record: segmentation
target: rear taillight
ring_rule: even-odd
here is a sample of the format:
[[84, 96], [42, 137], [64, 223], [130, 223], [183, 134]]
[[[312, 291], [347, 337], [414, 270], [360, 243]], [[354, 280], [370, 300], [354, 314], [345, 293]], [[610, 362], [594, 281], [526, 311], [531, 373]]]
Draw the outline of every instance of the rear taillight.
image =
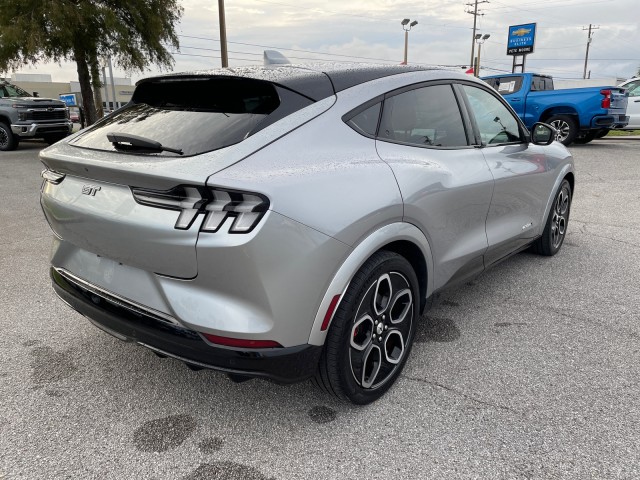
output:
[[601, 107], [604, 109], [609, 109], [611, 106], [611, 90], [605, 89], [604, 89], [599, 92], [606, 98], [602, 99], [601, 103]]
[[241, 339], [221, 336], [205, 333], [201, 333], [202, 336], [211, 343], [230, 347], [243, 348], [248, 348], [252, 349], [257, 348], [282, 348], [282, 345], [277, 342], [270, 340], [261, 340]]
[[132, 188], [133, 196], [138, 203], [149, 206], [181, 211], [175, 225], [176, 229], [189, 229], [199, 214], [204, 214], [204, 220], [201, 226], [201, 231], [208, 232], [217, 232], [228, 218], [233, 218], [233, 222], [229, 229], [229, 233], [248, 233], [257, 225], [269, 207], [269, 202], [266, 197], [258, 193], [237, 191], [196, 186], [179, 186], [167, 191], [156, 191], [139, 188]]
[[63, 181], [66, 175], [49, 169], [44, 169], [41, 173], [42, 178], [49, 183], [57, 185]]

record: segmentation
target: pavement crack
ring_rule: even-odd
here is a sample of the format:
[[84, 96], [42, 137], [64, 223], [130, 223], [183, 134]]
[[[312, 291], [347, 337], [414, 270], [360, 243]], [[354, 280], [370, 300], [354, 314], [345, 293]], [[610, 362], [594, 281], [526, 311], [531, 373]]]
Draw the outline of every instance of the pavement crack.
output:
[[402, 373], [401, 377], [414, 381], [431, 385], [463, 397], [468, 400], [478, 404], [506, 411], [519, 415], [523, 415], [523, 413], [507, 406], [486, 401], [480, 399], [453, 388], [440, 383], [416, 377], [412, 377]]

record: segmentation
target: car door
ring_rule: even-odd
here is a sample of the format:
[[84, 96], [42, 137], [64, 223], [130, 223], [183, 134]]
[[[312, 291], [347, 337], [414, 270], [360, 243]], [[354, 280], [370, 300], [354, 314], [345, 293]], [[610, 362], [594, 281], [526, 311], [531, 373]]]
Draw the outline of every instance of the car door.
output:
[[464, 84], [459, 87], [463, 94], [477, 133], [481, 152], [486, 160], [495, 181], [493, 195], [486, 221], [488, 248], [485, 258], [485, 265], [488, 266], [524, 246], [541, 234], [543, 227], [541, 220], [544, 216], [544, 210], [555, 180], [553, 171], [556, 167], [557, 160], [549, 158], [542, 147], [527, 143], [522, 124], [501, 98], [489, 89], [478, 85]]
[[483, 255], [487, 247], [485, 221], [489, 208], [494, 182], [487, 164], [481, 152], [472, 146], [473, 135], [465, 113], [462, 109], [450, 82], [417, 85], [389, 93], [385, 96], [376, 143], [379, 156], [390, 165], [396, 177], [404, 202], [404, 221], [414, 224], [424, 232], [430, 243], [434, 260], [434, 285], [435, 289], [460, 281], [483, 270]]
[[624, 86], [628, 93], [628, 104], [626, 113], [630, 118], [626, 129], [640, 129], [640, 80], [636, 80], [631, 82]]

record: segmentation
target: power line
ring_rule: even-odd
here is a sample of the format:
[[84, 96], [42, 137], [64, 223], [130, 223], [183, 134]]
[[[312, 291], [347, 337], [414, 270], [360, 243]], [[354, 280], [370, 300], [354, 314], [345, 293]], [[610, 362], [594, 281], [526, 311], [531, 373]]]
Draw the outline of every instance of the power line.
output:
[[[291, 51], [302, 53], [310, 53], [314, 54], [335, 56], [339, 57], [354, 58], [369, 60], [391, 62], [397, 62], [397, 60], [386, 59], [382, 58], [369, 57], [341, 54], [337, 54], [329, 52], [295, 49], [276, 46], [256, 44], [243, 42], [228, 41], [227, 43], [238, 45], [249, 46], [272, 49]], [[185, 35], [181, 35], [177, 35], [180, 37], [211, 41], [217, 41], [216, 39], [204, 37]]]

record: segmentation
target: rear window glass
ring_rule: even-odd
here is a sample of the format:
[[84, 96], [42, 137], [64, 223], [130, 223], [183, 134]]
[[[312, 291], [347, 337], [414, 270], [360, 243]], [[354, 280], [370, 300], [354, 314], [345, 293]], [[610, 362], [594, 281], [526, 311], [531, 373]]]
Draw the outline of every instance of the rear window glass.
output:
[[[239, 142], [258, 130], [267, 117], [279, 108], [281, 102], [277, 88], [269, 82], [242, 78], [198, 77], [182, 78], [178, 77], [151, 81], [140, 84], [134, 93], [131, 103], [101, 121], [71, 142], [74, 146], [103, 150], [116, 150], [106, 135], [110, 133], [120, 133], [137, 136], [160, 143], [165, 147], [181, 150], [184, 156], [193, 155], [226, 147]], [[153, 153], [170, 156], [180, 155], [172, 152]]]

